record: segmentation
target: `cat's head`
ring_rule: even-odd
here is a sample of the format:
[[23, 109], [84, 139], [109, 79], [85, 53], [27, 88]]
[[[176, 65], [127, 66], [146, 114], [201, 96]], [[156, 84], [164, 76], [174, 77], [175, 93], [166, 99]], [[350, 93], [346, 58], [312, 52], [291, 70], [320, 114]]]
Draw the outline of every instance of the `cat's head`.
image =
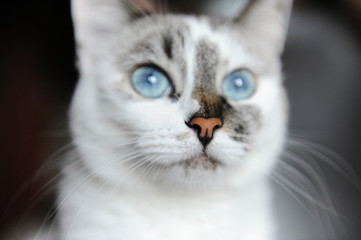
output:
[[291, 0], [256, 0], [251, 2], [237, 18], [225, 20], [203, 17], [160, 13], [164, 9], [156, 1], [130, 0], [73, 0], [73, 11], [81, 77], [72, 103], [71, 124], [74, 140], [84, 164], [98, 176], [117, 184], [134, 179], [142, 179], [156, 184], [188, 188], [216, 186], [226, 183], [242, 184], [248, 180], [268, 175], [281, 149], [287, 121], [287, 101], [282, 84], [280, 60]]

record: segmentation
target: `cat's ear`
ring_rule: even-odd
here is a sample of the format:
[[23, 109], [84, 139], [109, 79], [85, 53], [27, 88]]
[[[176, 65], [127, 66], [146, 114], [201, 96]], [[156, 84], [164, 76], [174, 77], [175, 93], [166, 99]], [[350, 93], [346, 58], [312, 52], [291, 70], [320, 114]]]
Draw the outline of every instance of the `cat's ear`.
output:
[[242, 12], [235, 20], [241, 28], [242, 32], [246, 33], [252, 40], [265, 40], [272, 45], [268, 47], [271, 47], [276, 50], [278, 54], [282, 53], [286, 36], [293, 0], [249, 0], [248, 4]]
[[124, 25], [138, 17], [154, 12], [159, 11], [159, 8], [157, 0], [72, 0], [72, 14], [74, 26], [76, 42], [78, 47], [78, 52], [81, 56], [82, 52], [98, 55], [112, 38], [121, 31]]

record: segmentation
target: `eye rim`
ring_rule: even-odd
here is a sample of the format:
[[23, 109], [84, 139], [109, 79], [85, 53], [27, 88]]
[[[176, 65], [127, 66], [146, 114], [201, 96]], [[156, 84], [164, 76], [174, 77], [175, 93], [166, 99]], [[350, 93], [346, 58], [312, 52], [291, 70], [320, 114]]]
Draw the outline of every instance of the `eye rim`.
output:
[[[173, 95], [175, 95], [175, 87], [173, 83], [172, 79], [169, 75], [164, 69], [159, 66], [153, 63], [141, 63], [143, 64], [138, 64], [133, 67], [128, 73], [128, 76], [130, 84], [131, 85], [133, 90], [140, 96], [146, 98], [146, 99], [155, 100], [161, 99], [166, 97], [171, 98], [172, 98]], [[153, 98], [142, 95], [141, 93], [136, 90], [134, 86], [132, 81], [132, 77], [135, 71], [143, 67], [147, 67], [152, 68], [162, 73], [167, 79], [169, 84], [170, 90], [169, 92], [159, 97]]]
[[[244, 101], [248, 100], [254, 96], [257, 91], [258, 87], [258, 79], [254, 73], [249, 68], [241, 67], [243, 68], [238, 68], [232, 71], [223, 77], [223, 79], [221, 82], [221, 91], [223, 96], [230, 100], [237, 102]], [[248, 73], [252, 76], [254, 83], [254, 88], [252, 92], [248, 97], [241, 99], [236, 99], [230, 98], [224, 94], [223, 89], [223, 85], [226, 78], [232, 74], [236, 72], [241, 72], [244, 71]]]

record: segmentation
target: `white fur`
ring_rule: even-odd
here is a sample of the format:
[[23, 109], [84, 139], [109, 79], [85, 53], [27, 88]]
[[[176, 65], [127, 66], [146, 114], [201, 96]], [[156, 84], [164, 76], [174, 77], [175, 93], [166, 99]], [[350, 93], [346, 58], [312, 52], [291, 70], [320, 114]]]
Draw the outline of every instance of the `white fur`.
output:
[[[273, 70], [266, 70], [266, 63], [249, 48], [245, 45], [239, 44], [237, 39], [225, 31], [213, 31], [206, 18], [183, 17], [183, 23], [189, 27], [190, 35], [186, 42], [185, 58], [188, 66], [181, 97], [176, 103], [167, 98], [148, 100], [136, 95], [129, 84], [127, 73], [120, 71], [114, 61], [112, 39], [108, 43], [108, 50], [100, 49], [98, 53], [93, 53], [94, 61], [90, 61], [87, 52], [94, 48], [92, 41], [86, 42], [89, 32], [81, 29], [85, 26], [81, 19], [89, 17], [76, 14], [80, 23], [76, 25], [79, 42], [86, 41], [79, 55], [81, 76], [72, 104], [71, 113], [71, 127], [76, 148], [74, 156], [70, 155], [67, 163], [73, 167], [64, 167], [64, 177], [59, 188], [59, 216], [61, 229], [59, 238], [68, 240], [97, 239], [227, 239], [268, 240], [274, 239], [275, 228], [271, 210], [271, 197], [267, 178], [281, 150], [285, 133], [286, 117], [285, 104], [277, 58]], [[195, 132], [184, 123], [201, 105], [190, 95], [194, 86], [195, 44], [204, 38], [212, 42], [221, 50], [221, 59], [227, 60], [222, 72], [218, 72], [216, 88], [221, 95], [221, 81], [226, 74], [241, 66], [246, 67], [257, 74], [257, 92], [249, 99], [242, 102], [229, 101], [234, 105], [251, 105], [261, 109], [262, 129], [253, 136], [251, 152], [247, 152], [247, 145], [231, 139], [227, 131], [222, 129], [217, 130], [205, 153], [212, 158], [221, 160], [222, 165], [212, 170], [200, 166], [185, 172], [184, 161], [198, 158], [203, 152], [203, 148]], [[141, 165], [140, 159], [154, 165]], [[81, 5], [74, 12], [80, 11]], [[174, 71], [169, 67], [170, 74]]]
[[[80, 193], [74, 194], [64, 203], [63, 208], [67, 210], [63, 218], [64, 239], [183, 239], [247, 239], [252, 240], [271, 239], [274, 229], [270, 211], [268, 207], [269, 197], [269, 189], [266, 182], [255, 182], [252, 186], [241, 191], [231, 188], [210, 192], [186, 193], [172, 193], [151, 189], [135, 190], [134, 188], [118, 191], [103, 186], [99, 183], [92, 181], [83, 186]], [[63, 183], [67, 187], [66, 191], [72, 190], [72, 184], [82, 179], [81, 172], [73, 170], [73, 175], [68, 176], [69, 183]], [[143, 181], [142, 186], [148, 186]]]

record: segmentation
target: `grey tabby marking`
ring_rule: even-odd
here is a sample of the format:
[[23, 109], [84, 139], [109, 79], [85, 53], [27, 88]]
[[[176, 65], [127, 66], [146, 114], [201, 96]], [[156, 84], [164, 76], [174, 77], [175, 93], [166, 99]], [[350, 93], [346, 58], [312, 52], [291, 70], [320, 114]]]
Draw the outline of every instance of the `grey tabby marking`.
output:
[[214, 87], [216, 78], [216, 74], [219, 60], [219, 56], [218, 51], [216, 45], [210, 42], [205, 40], [201, 40], [196, 46], [196, 62], [195, 83], [198, 88], [205, 92], [213, 92]]
[[238, 110], [233, 109], [229, 109], [226, 120], [226, 124], [234, 131], [231, 135], [232, 139], [241, 142], [250, 142], [249, 136], [253, 134], [262, 127], [261, 114], [259, 109], [254, 106], [247, 105], [236, 108]]
[[170, 61], [173, 57], [172, 51], [173, 44], [173, 40], [171, 36], [167, 35], [165, 37], [164, 35], [163, 44], [163, 48], [166, 55], [169, 59]]

